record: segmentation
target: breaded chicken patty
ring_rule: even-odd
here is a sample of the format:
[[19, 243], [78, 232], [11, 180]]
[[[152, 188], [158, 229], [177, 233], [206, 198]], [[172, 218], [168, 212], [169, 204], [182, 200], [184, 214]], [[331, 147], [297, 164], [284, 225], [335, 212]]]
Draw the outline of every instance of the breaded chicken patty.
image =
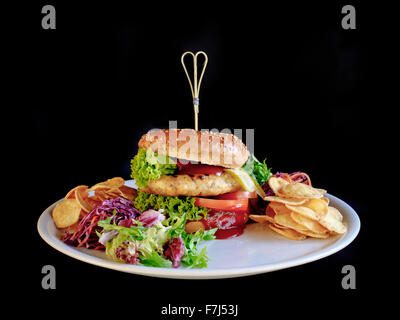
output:
[[157, 180], [150, 181], [146, 188], [139, 189], [148, 193], [153, 193], [165, 196], [215, 196], [221, 194], [243, 190], [242, 187], [238, 181], [231, 175], [227, 173], [222, 173], [220, 176], [216, 175], [204, 175], [200, 174], [196, 175], [188, 175], [184, 174], [180, 175], [163, 175]]

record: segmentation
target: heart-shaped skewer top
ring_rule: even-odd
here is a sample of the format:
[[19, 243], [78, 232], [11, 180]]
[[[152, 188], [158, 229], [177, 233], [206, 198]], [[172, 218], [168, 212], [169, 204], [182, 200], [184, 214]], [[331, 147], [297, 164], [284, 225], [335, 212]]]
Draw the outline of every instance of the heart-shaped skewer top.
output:
[[[195, 130], [198, 131], [198, 124], [199, 102], [199, 94], [201, 82], [205, 71], [208, 60], [206, 53], [202, 51], [200, 51], [195, 54], [192, 52], [188, 51], [183, 54], [181, 58], [181, 62], [185, 72], [190, 85], [191, 90], [193, 99], [194, 112], [195, 118]], [[193, 76], [194, 78], [192, 83], [184, 61], [185, 56], [189, 54], [193, 57], [193, 65], [194, 71]], [[203, 55], [205, 59], [204, 61], [202, 70], [200, 74], [200, 78], [198, 80], [197, 63], [197, 58], [199, 55]]]

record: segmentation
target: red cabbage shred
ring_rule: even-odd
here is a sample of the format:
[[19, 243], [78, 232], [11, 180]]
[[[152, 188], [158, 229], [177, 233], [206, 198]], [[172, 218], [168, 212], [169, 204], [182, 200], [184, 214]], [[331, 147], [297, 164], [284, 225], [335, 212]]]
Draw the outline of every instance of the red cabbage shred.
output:
[[113, 216], [111, 221], [123, 226], [130, 227], [132, 224], [132, 220], [141, 215], [139, 210], [135, 208], [132, 201], [118, 196], [118, 198], [105, 200], [100, 205], [95, 208], [79, 222], [77, 229], [73, 232], [66, 231], [63, 241], [67, 244], [77, 247], [84, 247], [90, 249], [103, 250], [105, 249], [104, 245], [99, 242], [99, 238], [96, 233], [102, 231], [101, 227], [97, 226], [98, 221], [104, 220], [109, 217]]

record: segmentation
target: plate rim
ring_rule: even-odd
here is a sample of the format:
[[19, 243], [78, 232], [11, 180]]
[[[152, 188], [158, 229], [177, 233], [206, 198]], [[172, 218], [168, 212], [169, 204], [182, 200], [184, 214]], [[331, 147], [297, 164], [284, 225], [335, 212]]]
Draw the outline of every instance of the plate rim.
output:
[[[37, 222], [37, 229], [40, 236], [46, 243], [56, 250], [70, 257], [96, 266], [132, 274], [155, 277], [182, 279], [216, 279], [240, 277], [276, 271], [301, 265], [316, 261], [331, 255], [347, 247], [357, 236], [361, 227], [361, 222], [359, 217], [352, 207], [342, 200], [330, 194], [325, 195], [347, 209], [345, 214], [351, 216], [352, 224], [352, 228], [348, 228], [346, 234], [342, 235], [340, 239], [329, 247], [316, 252], [311, 252], [300, 257], [279, 262], [272, 263], [248, 267], [235, 267], [219, 269], [176, 269], [139, 266], [124, 264], [105, 259], [88, 254], [68, 245], [57, 239], [59, 243], [53, 241], [54, 236], [48, 231], [47, 224], [51, 218], [50, 210], [59, 202], [63, 200], [63, 198], [55, 202], [44, 210]], [[350, 216], [346, 218], [350, 221]]]

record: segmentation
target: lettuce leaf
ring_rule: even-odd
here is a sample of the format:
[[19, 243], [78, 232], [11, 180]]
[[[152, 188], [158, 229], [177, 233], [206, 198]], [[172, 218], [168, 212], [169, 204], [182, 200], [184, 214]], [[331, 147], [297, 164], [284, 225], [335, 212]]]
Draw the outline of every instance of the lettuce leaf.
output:
[[174, 174], [177, 169], [177, 165], [169, 157], [163, 156], [158, 155], [151, 150], [139, 149], [138, 152], [131, 161], [131, 177], [135, 179], [137, 187], [145, 188], [149, 182], [155, 180], [159, 179], [161, 175]]
[[249, 173], [257, 182], [261, 187], [265, 182], [267, 182], [271, 174], [271, 169], [268, 168], [266, 162], [265, 164], [266, 158], [261, 164], [253, 154], [249, 152], [249, 156], [246, 162], [242, 167], [245, 171]]
[[207, 247], [203, 247], [203, 249], [198, 253], [198, 244], [206, 240], [210, 240], [215, 239], [214, 235], [217, 230], [217, 228], [214, 229], [206, 230], [198, 230], [197, 232], [190, 234], [183, 232], [182, 237], [185, 244], [185, 253], [181, 261], [182, 265], [183, 265], [189, 268], [202, 268], [207, 267], [207, 262], [208, 264], [209, 259], [206, 255]]
[[157, 252], [153, 251], [150, 256], [147, 257], [139, 255], [140, 261], [141, 262], [137, 264], [140, 265], [149, 266], [153, 267], [170, 268], [172, 267], [172, 262], [169, 260], [162, 258]]
[[137, 195], [133, 202], [135, 207], [140, 211], [143, 212], [149, 209], [159, 210], [162, 209], [171, 217], [182, 217], [185, 213], [188, 220], [199, 220], [207, 216], [209, 209], [202, 207], [194, 206], [195, 198], [189, 197], [169, 197], [153, 194], [148, 193], [138, 190]]
[[203, 247], [199, 253], [198, 245], [203, 241], [215, 239], [214, 235], [218, 228], [207, 230], [198, 230], [197, 232], [190, 234], [185, 232], [186, 214], [181, 217], [171, 217], [166, 220], [166, 224], [167, 224], [171, 227], [168, 232], [171, 239], [181, 236], [182, 240], [184, 244], [185, 248], [184, 254], [181, 260], [181, 264], [188, 268], [203, 268], [207, 266], [209, 259], [206, 255], [207, 251], [207, 247]]
[[[107, 232], [109, 232], [113, 230], [117, 231], [120, 235], [122, 234], [126, 238], [130, 238], [141, 241], [142, 240], [146, 239], [146, 231], [149, 229], [144, 227], [137, 225], [139, 226], [133, 226], [129, 228], [122, 226], [117, 225], [114, 220], [114, 222], [112, 222], [113, 215], [104, 220], [102, 220], [98, 222], [98, 226], [102, 227], [102, 233]], [[114, 210], [114, 215], [116, 214]]]

